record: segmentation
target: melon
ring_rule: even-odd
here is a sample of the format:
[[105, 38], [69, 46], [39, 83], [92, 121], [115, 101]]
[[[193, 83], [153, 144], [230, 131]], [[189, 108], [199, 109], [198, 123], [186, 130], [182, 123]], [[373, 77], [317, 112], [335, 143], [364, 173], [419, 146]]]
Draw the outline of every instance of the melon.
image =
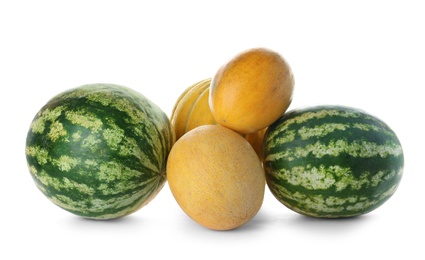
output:
[[200, 225], [213, 230], [229, 230], [238, 228], [249, 222], [257, 213], [262, 206], [265, 189], [265, 178], [260, 159], [247, 141], [237, 133], [220, 125], [202, 125], [188, 132], [177, 141], [170, 152], [167, 164], [168, 184], [173, 195], [178, 204], [187, 215]]
[[291, 103], [293, 94], [294, 84], [294, 78], [291, 68], [288, 63], [281, 54], [266, 48], [252, 48], [244, 51], [238, 54], [219, 68], [212, 80], [210, 88], [209, 101], [209, 105], [213, 116], [218, 123], [226, 127], [243, 134], [252, 133], [259, 131], [267, 127], [275, 121], [287, 110]]

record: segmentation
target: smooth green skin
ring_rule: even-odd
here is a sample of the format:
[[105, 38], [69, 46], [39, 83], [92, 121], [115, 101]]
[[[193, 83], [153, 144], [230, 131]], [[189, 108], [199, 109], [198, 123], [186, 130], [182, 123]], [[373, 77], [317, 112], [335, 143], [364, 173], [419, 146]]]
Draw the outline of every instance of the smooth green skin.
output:
[[291, 111], [285, 114], [268, 128], [264, 140], [264, 162], [267, 184], [273, 195], [283, 204], [292, 210], [301, 214], [314, 217], [331, 218], [351, 217], [361, 215], [372, 211], [380, 206], [392, 196], [400, 183], [403, 171], [404, 159], [401, 145], [396, 135], [383, 121], [356, 108], [337, 106], [318, 106]]
[[125, 216], [136, 211], [151, 201], [162, 188], [166, 181], [166, 163], [169, 152], [175, 141], [175, 135], [169, 120], [164, 112], [147, 98], [131, 89], [121, 86], [109, 84], [94, 84], [79, 87], [61, 93], [50, 100], [36, 115], [30, 126], [26, 141], [26, 157], [30, 173], [39, 189], [55, 204], [68, 211], [83, 217], [97, 219], [112, 219]]

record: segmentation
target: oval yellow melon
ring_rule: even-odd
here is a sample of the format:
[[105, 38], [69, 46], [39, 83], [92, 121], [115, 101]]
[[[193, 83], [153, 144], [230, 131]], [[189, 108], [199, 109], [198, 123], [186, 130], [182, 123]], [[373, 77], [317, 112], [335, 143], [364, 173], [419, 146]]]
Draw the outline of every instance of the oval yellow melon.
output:
[[288, 108], [292, 100], [294, 84], [293, 74], [289, 65], [281, 55], [273, 51], [263, 48], [256, 48], [247, 50], [237, 55], [221, 67], [217, 72], [211, 82], [209, 100], [209, 105], [214, 118], [220, 124], [241, 133], [252, 133], [258, 131], [267, 127], [279, 118]]
[[[173, 110], [170, 119], [175, 131], [177, 140], [187, 132], [201, 125], [213, 125], [218, 123], [214, 118], [211, 112], [208, 101], [209, 95], [209, 90], [211, 79], [209, 78], [198, 82], [189, 87], [181, 94], [173, 108]], [[257, 153], [257, 155], [261, 158], [263, 150], [263, 139], [266, 129], [261, 130], [254, 133], [242, 135], [252, 146]]]
[[199, 224], [212, 230], [228, 230], [237, 228], [248, 222], [257, 214], [263, 202], [265, 187], [265, 177], [260, 160], [253, 149], [245, 139], [235, 132], [220, 125], [204, 125], [191, 130], [177, 141], [170, 152], [167, 163], [167, 176], [170, 189], [178, 204], [186, 214]]

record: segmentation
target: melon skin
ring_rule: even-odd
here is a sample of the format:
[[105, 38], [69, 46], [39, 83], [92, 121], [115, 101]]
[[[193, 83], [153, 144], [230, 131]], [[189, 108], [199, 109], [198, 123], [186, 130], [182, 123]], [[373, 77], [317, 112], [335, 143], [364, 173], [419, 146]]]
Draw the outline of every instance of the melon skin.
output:
[[111, 84], [89, 84], [65, 91], [52, 98], [41, 108], [32, 121], [27, 135], [25, 152], [29, 171], [38, 189], [51, 201], [58, 206], [76, 215], [93, 219], [114, 219], [133, 213], [151, 201], [163, 187], [166, 181], [166, 161], [175, 139], [174, 131], [166, 114], [157, 106], [141, 94], [127, 87]]
[[212, 125], [217, 124], [212, 115], [208, 104], [209, 88], [211, 81], [210, 77], [195, 83], [184, 90], [177, 100], [173, 108], [170, 119], [175, 131], [177, 140], [191, 130], [201, 125]]
[[277, 200], [295, 212], [312, 217], [329, 218], [353, 217], [368, 213], [383, 205], [396, 191], [402, 178], [404, 162], [403, 149], [394, 131], [384, 121], [357, 108], [342, 106], [335, 106], [325, 105], [292, 110], [286, 113], [269, 127], [264, 138], [264, 154], [263, 163], [266, 175], [267, 185]]

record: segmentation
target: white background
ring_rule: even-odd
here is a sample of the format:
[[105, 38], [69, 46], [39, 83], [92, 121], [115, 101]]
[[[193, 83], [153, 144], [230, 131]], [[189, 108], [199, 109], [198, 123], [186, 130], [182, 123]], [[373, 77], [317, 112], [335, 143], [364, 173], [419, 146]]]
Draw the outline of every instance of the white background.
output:
[[[260, 258], [265, 259], [374, 259], [399, 258], [424, 259], [424, 224], [423, 220], [424, 186], [424, 114], [422, 89], [425, 85], [425, 8], [417, 1], [205, 1], [107, 1], [0, 1], [0, 148], [1, 167], [0, 192], [0, 259], [151, 259], [155, 258], [200, 259]], [[25, 159], [25, 140], [29, 125], [38, 110], [53, 96], [66, 89], [90, 83], [114, 83], [130, 87], [142, 93], [158, 105], [169, 115], [180, 93], [190, 85], [214, 75], [219, 66], [241, 51], [253, 47], [266, 47], [281, 53], [291, 65], [296, 81], [293, 103], [290, 108], [320, 104], [340, 104], [361, 108], [379, 117], [390, 125], [397, 134], [404, 148], [405, 168], [401, 185], [393, 197], [377, 210], [358, 218], [338, 220], [322, 220], [303, 217], [284, 207], [267, 190], [264, 204], [257, 216], [246, 225], [233, 231], [219, 232], [206, 229], [193, 222], [179, 208], [166, 185], [150, 204], [130, 216], [112, 221], [89, 221], [73, 215], [55, 206], [36, 188], [28, 171]]]

